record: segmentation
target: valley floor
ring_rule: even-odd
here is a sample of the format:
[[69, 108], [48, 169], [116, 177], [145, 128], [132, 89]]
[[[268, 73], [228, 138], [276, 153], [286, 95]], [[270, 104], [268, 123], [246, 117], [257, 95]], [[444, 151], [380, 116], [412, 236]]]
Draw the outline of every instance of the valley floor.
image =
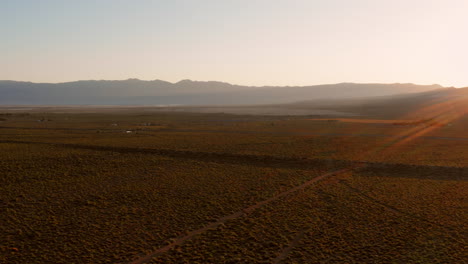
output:
[[446, 126], [429, 126], [425, 124], [396, 125], [392, 122], [383, 122], [316, 119], [309, 117], [248, 116], [215, 114], [125, 112], [105, 113], [76, 113], [16, 112], [1, 116], [0, 132], [0, 263], [462, 263], [466, 259], [468, 172], [468, 119], [459, 119]]

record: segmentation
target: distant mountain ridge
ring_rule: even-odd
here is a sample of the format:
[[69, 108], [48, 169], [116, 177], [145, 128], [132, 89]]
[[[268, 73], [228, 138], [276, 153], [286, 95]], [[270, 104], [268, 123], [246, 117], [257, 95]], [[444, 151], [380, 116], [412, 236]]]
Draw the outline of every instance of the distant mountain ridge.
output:
[[417, 85], [408, 83], [404, 84], [397, 83], [393, 84], [368, 84], [346, 83], [306, 86], [266, 86], [260, 87], [235, 85], [223, 82], [211, 81], [201, 81], [183, 80], [175, 83], [159, 80], [145, 81], [137, 79], [130, 79], [126, 80], [96, 80], [59, 83], [39, 83], [12, 81], [0, 81], [0, 104], [63, 105], [75, 104], [80, 105], [86, 104], [93, 105], [156, 105], [160, 104], [197, 105], [228, 105], [251, 104], [289, 103], [298, 101], [322, 99], [342, 99], [381, 96], [429, 91], [444, 88], [439, 85]]

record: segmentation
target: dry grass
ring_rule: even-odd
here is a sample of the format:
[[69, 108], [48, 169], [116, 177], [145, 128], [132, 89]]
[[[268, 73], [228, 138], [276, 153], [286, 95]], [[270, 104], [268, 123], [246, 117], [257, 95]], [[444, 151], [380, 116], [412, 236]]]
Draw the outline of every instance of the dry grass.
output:
[[[383, 124], [311, 121], [304, 118], [255, 117], [222, 115], [146, 113], [33, 113], [5, 115], [0, 127], [0, 263], [104, 263], [127, 262], [139, 255], [161, 247], [189, 231], [198, 229], [218, 219], [292, 188], [325, 172], [350, 165], [355, 161], [380, 162], [349, 174], [336, 177], [296, 194], [292, 194], [200, 235], [153, 261], [157, 263], [270, 263], [289, 247], [282, 261], [289, 263], [314, 262], [356, 262], [455, 263], [467, 258], [463, 250], [466, 221], [466, 206], [468, 141], [430, 138], [435, 137], [463, 137], [468, 122], [461, 120], [448, 127], [439, 128], [403, 144], [396, 136], [407, 132], [408, 128]], [[387, 135], [379, 138], [361, 135]]]

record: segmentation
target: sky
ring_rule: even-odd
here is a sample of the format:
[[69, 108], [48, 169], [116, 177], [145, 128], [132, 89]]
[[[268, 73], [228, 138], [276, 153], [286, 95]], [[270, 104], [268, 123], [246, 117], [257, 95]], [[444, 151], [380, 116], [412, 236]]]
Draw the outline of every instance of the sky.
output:
[[468, 0], [225, 0], [152, 0], [0, 0], [0, 80], [11, 80], [41, 82], [60, 82], [80, 80], [116, 80], [134, 78], [145, 80], [159, 79], [174, 82], [184, 79], [204, 81], [214, 80], [243, 85], [308, 85], [343, 82], [440, 84], [445, 86], [468, 87]]

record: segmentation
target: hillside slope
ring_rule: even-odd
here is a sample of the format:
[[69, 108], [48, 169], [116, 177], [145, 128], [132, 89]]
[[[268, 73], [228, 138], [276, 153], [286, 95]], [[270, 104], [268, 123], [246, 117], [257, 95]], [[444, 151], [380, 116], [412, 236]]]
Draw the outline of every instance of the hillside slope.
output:
[[[466, 88], [448, 88], [418, 93], [404, 94], [398, 95], [349, 100], [304, 101], [284, 106], [290, 108], [313, 109], [327, 109], [346, 112], [352, 112], [364, 116], [387, 118], [405, 118], [409, 119], [420, 118], [440, 118], [448, 115], [465, 116], [468, 110], [468, 87]], [[449, 119], [453, 117], [444, 117]]]

